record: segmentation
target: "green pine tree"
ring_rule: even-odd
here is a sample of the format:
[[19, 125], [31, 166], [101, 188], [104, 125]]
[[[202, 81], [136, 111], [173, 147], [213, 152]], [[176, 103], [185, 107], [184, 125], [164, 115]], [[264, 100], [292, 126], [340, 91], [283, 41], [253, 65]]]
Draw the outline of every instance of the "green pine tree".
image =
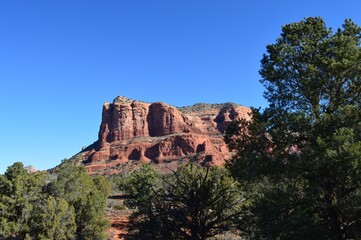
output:
[[321, 18], [316, 17], [283, 26], [281, 35], [274, 44], [267, 45], [267, 53], [263, 56], [261, 70], [262, 82], [266, 88], [265, 96], [270, 105], [262, 112], [254, 109], [252, 122], [238, 121], [229, 128], [226, 139], [231, 149], [238, 151], [229, 166], [234, 176], [248, 186], [252, 202], [251, 210], [254, 216], [250, 220], [249, 233], [256, 239], [361, 239], [361, 174], [361, 50], [360, 46], [361, 28], [350, 20], [346, 20], [342, 27], [334, 33]]
[[75, 166], [70, 163], [64, 163], [56, 170], [56, 179], [50, 184], [49, 188], [50, 194], [56, 196], [54, 197], [64, 199], [73, 207], [75, 212], [76, 232], [76, 237], [82, 239], [105, 239], [104, 231], [108, 228], [109, 224], [105, 217], [105, 213], [107, 193], [102, 191], [101, 189], [98, 190], [96, 185], [83, 166]]
[[41, 199], [34, 207], [32, 215], [30, 219], [30, 233], [27, 235], [34, 239], [39, 239], [60, 240], [75, 239], [76, 226], [74, 208], [67, 203], [64, 199], [56, 199], [51, 196]]
[[29, 227], [28, 222], [32, 213], [34, 204], [38, 201], [41, 195], [42, 188], [45, 184], [45, 174], [41, 173], [29, 174], [24, 167], [22, 163], [17, 162], [8, 168], [4, 175], [0, 175], [0, 234], [1, 237], [17, 236], [21, 236], [29, 231]]
[[132, 174], [128, 192], [132, 198], [127, 201], [128, 206], [132, 207], [136, 210], [130, 219], [130, 228], [131, 238], [140, 239], [206, 239], [235, 228], [243, 221], [241, 219], [243, 211], [244, 199], [239, 184], [231, 177], [226, 169], [213, 167], [208, 168], [192, 165], [186, 165], [180, 166], [178, 170], [169, 175], [161, 177], [157, 175], [153, 169], [148, 165], [144, 165], [142, 169]]

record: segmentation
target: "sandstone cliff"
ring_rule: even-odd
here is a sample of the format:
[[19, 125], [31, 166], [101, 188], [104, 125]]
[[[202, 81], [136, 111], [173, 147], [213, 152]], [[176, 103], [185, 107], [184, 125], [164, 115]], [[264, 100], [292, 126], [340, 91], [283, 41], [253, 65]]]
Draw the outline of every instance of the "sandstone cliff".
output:
[[73, 158], [85, 164], [90, 173], [100, 173], [111, 174], [119, 172], [130, 163], [148, 162], [157, 163], [162, 166], [170, 163], [174, 165], [180, 162], [192, 160], [205, 164], [221, 165], [231, 156], [223, 140], [223, 134], [229, 122], [237, 118], [249, 118], [250, 109], [245, 107], [230, 103], [222, 104], [197, 104], [187, 107], [177, 108], [161, 102], [151, 103], [146, 103], [129, 99], [125, 97], [118, 97], [111, 103], [103, 103], [102, 120], [97, 141], [92, 145]]

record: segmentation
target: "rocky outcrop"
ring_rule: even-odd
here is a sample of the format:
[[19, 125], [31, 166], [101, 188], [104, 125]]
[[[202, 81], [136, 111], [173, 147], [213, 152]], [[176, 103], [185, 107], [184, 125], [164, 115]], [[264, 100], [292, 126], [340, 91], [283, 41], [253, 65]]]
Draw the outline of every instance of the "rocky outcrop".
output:
[[197, 104], [189, 107], [177, 108], [161, 102], [147, 103], [131, 100], [125, 97], [118, 97], [111, 103], [104, 103], [100, 128], [97, 142], [74, 157], [83, 162], [91, 173], [115, 173], [121, 171], [122, 166], [131, 162], [150, 162], [160, 164], [175, 163], [188, 160], [192, 160], [205, 164], [221, 165], [231, 156], [223, 140], [223, 135], [230, 121], [239, 118], [249, 119], [249, 108], [230, 103], [222, 104]]
[[37, 172], [36, 168], [31, 165], [27, 165], [29, 166], [24, 167], [27, 172], [29, 173], [33, 173]]

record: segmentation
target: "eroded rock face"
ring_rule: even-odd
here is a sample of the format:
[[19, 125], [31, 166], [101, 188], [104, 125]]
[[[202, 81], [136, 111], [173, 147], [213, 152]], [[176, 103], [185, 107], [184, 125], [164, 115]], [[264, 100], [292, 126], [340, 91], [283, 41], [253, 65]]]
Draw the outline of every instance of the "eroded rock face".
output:
[[174, 107], [168, 105], [164, 103], [154, 103], [149, 106], [149, 113], [147, 118], [149, 126], [149, 135], [153, 137], [159, 136], [163, 136], [183, 132], [189, 132], [189, 126], [184, 122], [184, 118], [180, 112]]
[[223, 135], [230, 121], [239, 118], [249, 119], [250, 109], [245, 107], [233, 104], [197, 104], [189, 107], [177, 108], [161, 102], [147, 103], [131, 100], [124, 97], [118, 97], [111, 103], [104, 103], [98, 139], [94, 147], [82, 152], [83, 162], [91, 173], [117, 173], [121, 166], [131, 161], [144, 162], [151, 162], [161, 164], [173, 162], [180, 160], [191, 160], [200, 162], [204, 164], [222, 165], [231, 156], [223, 139]]

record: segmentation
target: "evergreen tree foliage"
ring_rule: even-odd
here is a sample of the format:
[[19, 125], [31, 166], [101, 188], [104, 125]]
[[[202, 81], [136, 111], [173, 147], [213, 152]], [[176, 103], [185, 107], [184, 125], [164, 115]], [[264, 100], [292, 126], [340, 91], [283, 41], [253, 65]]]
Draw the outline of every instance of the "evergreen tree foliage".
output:
[[112, 191], [112, 183], [103, 176], [96, 176], [92, 178], [93, 181], [97, 190], [101, 192], [105, 198], [108, 198]]
[[0, 239], [52, 239], [56, 240], [67, 239], [106, 239], [104, 231], [109, 225], [107, 221], [104, 217], [104, 213], [106, 205], [106, 199], [109, 194], [110, 184], [104, 177], [95, 177], [94, 180], [88, 175], [84, 167], [73, 166], [69, 163], [63, 163], [55, 172], [51, 178], [47, 172], [28, 173], [22, 163], [15, 163], [8, 168], [4, 175], [0, 175]]
[[126, 206], [135, 210], [129, 219], [130, 221], [128, 228], [131, 238], [138, 239], [161, 239], [161, 230], [162, 226], [157, 215], [157, 205], [160, 199], [161, 190], [161, 178], [153, 168], [149, 165], [144, 164], [138, 171], [133, 171], [129, 177], [128, 184], [124, 188], [125, 192], [131, 197], [124, 202]]
[[240, 186], [229, 174], [225, 169], [219, 168], [208, 168], [198, 167], [194, 165], [182, 165], [178, 170], [167, 176], [162, 176], [161, 187], [159, 183], [161, 179], [156, 174], [149, 166], [145, 166], [141, 171], [137, 172], [132, 175], [132, 187], [129, 192], [134, 198], [127, 202], [129, 206], [136, 207], [136, 211], [130, 219], [131, 223], [130, 231], [135, 239], [205, 239], [235, 228], [241, 220], [242, 207], [244, 200], [241, 194]]
[[239, 185], [229, 174], [226, 169], [214, 167], [210, 168], [198, 167], [191, 164], [182, 166], [163, 182], [165, 192], [163, 197], [164, 201], [160, 203], [160, 208], [163, 222], [167, 227], [166, 232], [171, 232], [174, 239], [206, 239], [235, 228], [241, 220], [242, 208], [244, 200], [241, 194], [241, 190]]
[[22, 163], [18, 162], [7, 168], [7, 169], [4, 175], [0, 175], [0, 223], [1, 221], [0, 230], [0, 236], [6, 236], [22, 234], [29, 231], [28, 222], [32, 213], [34, 203], [40, 198], [41, 188], [45, 183], [45, 177], [43, 173], [32, 174], [28, 174]]
[[34, 207], [34, 211], [30, 219], [30, 233], [27, 235], [32, 239], [47, 240], [60, 240], [75, 239], [75, 235], [76, 227], [74, 209], [72, 206], [69, 206], [68, 202], [63, 199], [56, 199], [49, 195], [46, 199], [42, 198]]
[[[70, 163], [64, 163], [56, 171], [57, 178], [54, 180], [49, 188], [51, 192], [55, 197], [65, 199], [72, 207], [73, 205], [75, 211], [76, 233], [77, 238], [84, 239], [105, 239], [104, 233], [105, 229], [109, 226], [108, 221], [104, 218], [104, 213], [106, 205], [106, 193], [98, 190], [93, 180], [87, 173], [86, 169], [81, 166], [75, 166]], [[107, 181], [104, 178], [103, 182]]]
[[251, 122], [239, 120], [232, 124], [227, 133], [226, 140], [230, 148], [238, 152], [228, 166], [235, 177], [248, 187], [252, 203], [250, 209], [254, 216], [250, 220], [249, 235], [256, 239], [361, 239], [361, 123], [361, 50], [360, 46], [361, 28], [350, 20], [346, 20], [342, 27], [334, 33], [321, 18], [316, 17], [283, 26], [281, 35], [275, 43], [267, 46], [267, 53], [263, 56], [261, 70], [262, 82], [266, 88], [265, 96], [270, 105], [262, 112], [254, 108]]

